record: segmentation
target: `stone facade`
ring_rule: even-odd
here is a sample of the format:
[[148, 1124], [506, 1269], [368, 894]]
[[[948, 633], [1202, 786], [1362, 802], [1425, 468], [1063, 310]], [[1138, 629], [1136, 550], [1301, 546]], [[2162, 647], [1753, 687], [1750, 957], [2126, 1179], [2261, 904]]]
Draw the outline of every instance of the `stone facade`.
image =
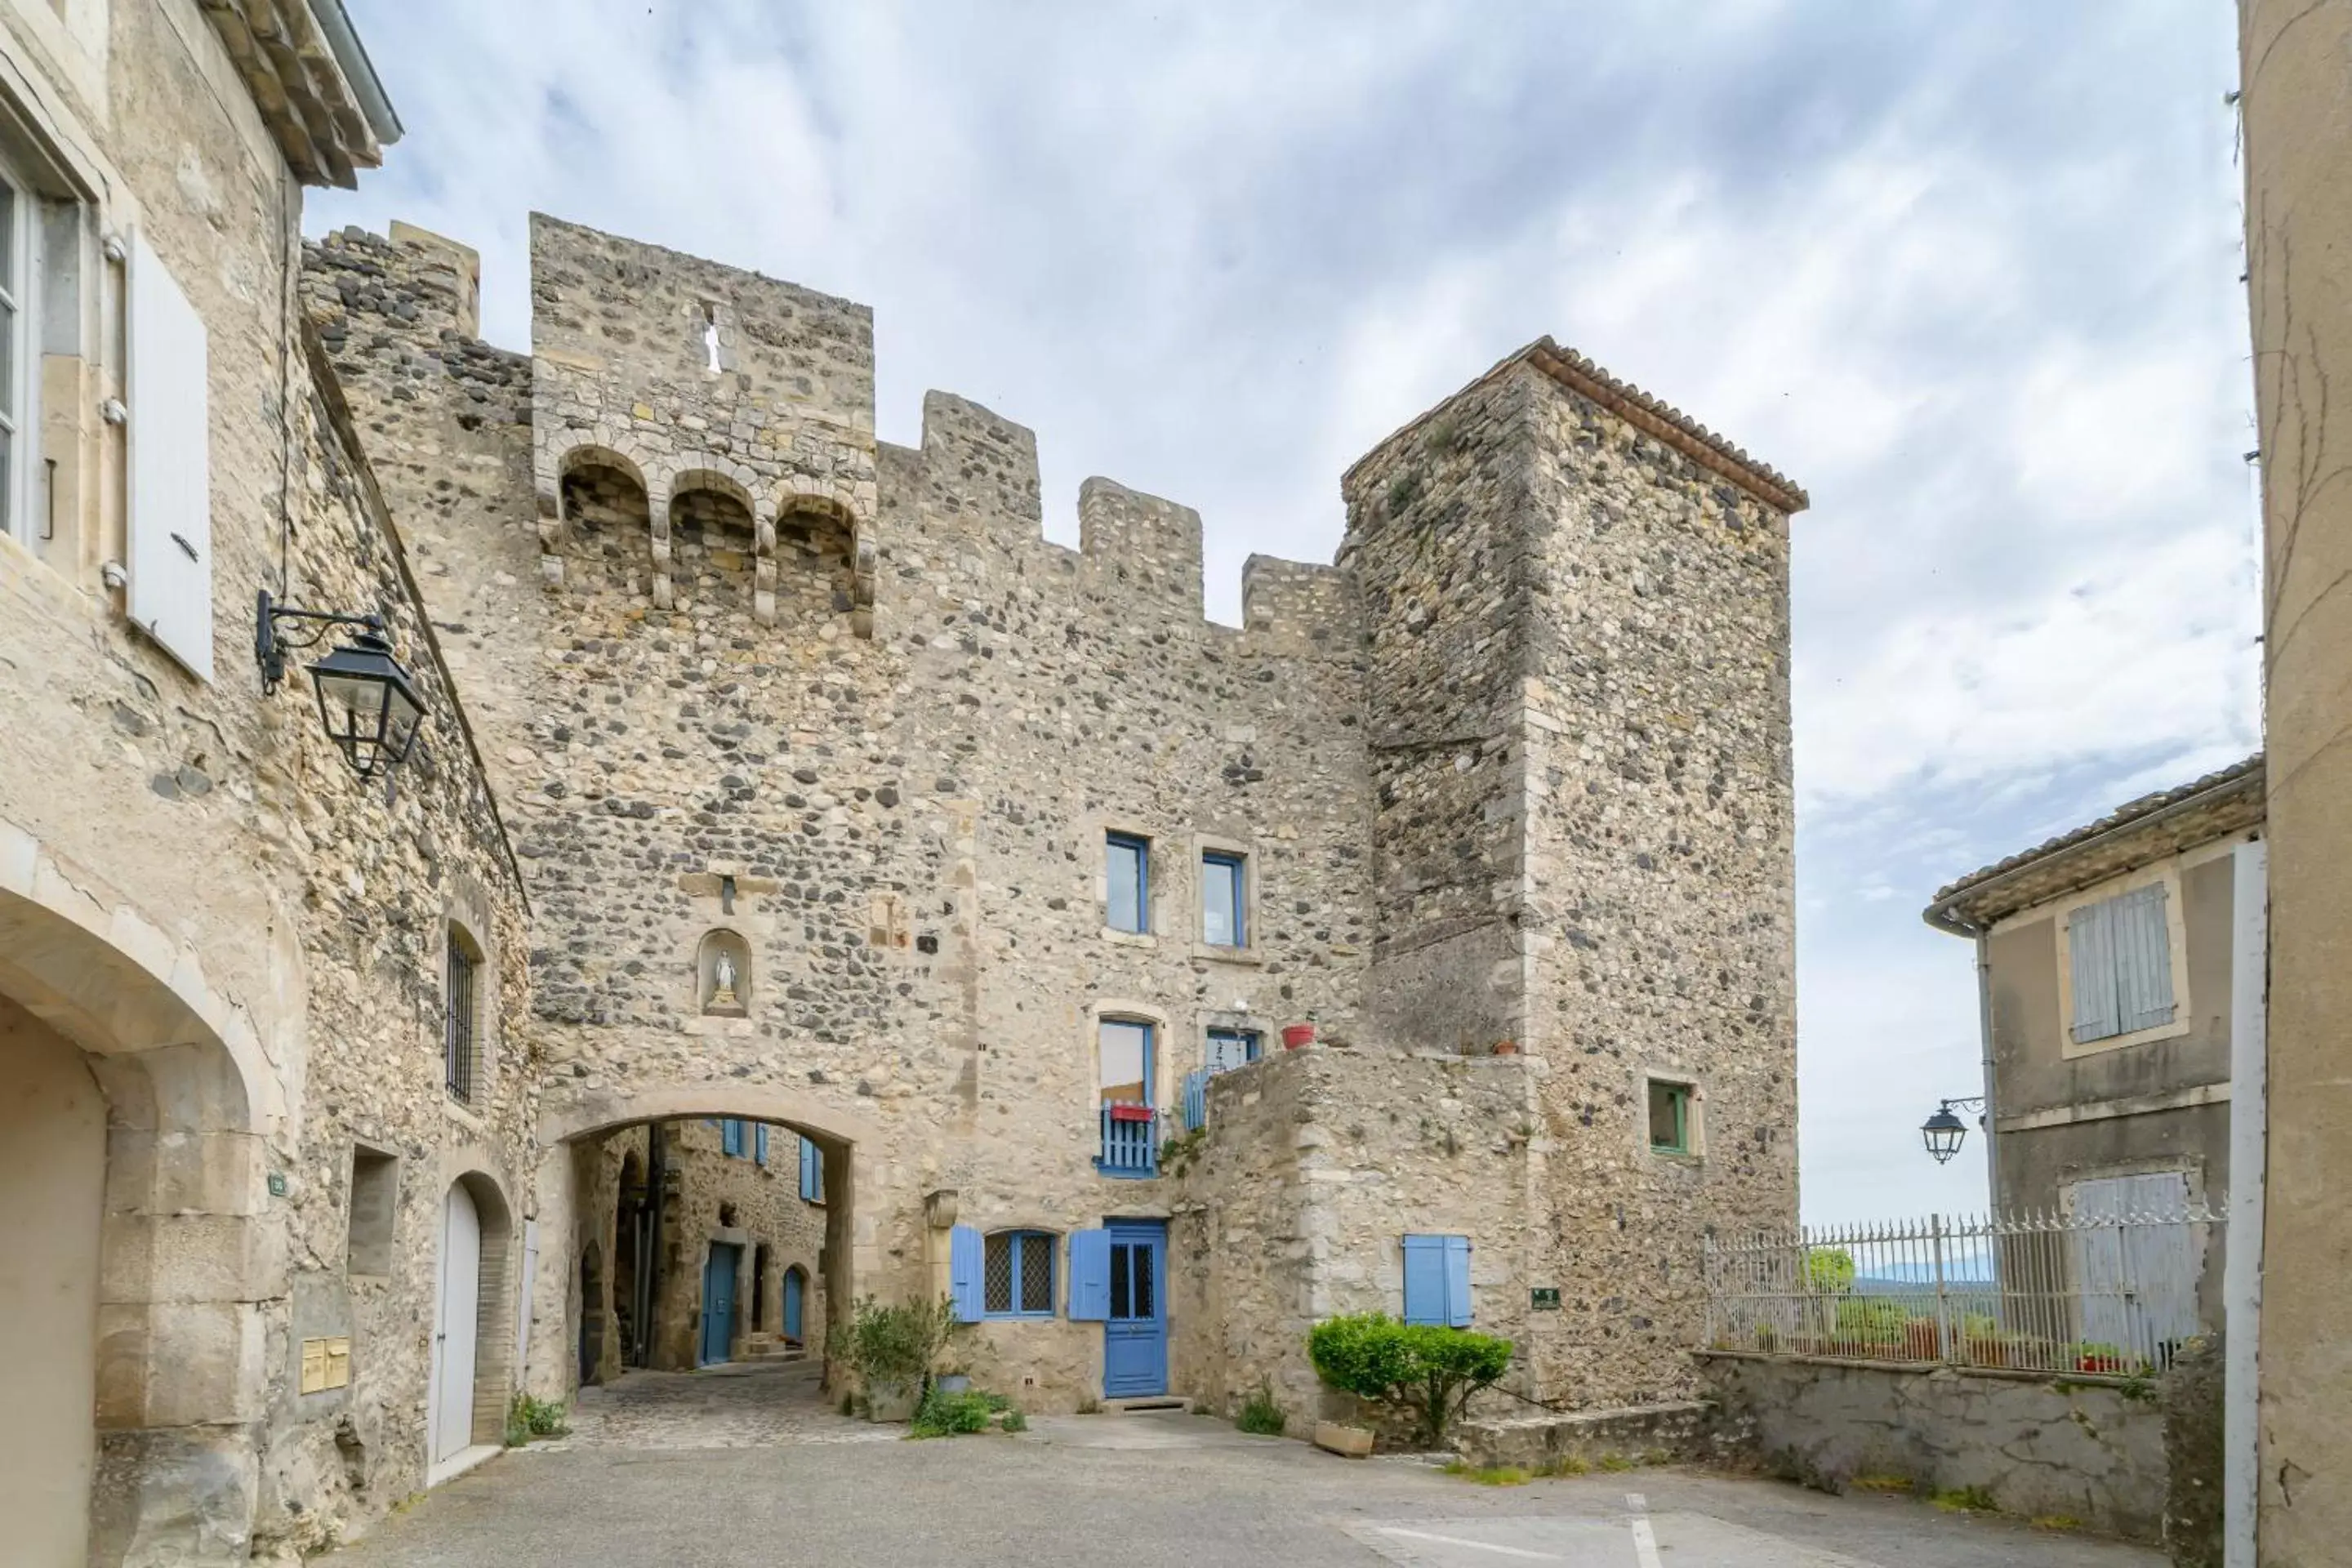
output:
[[[1517, 1341], [1517, 1392], [1587, 1407], [1686, 1396], [1701, 1237], [1792, 1220], [1795, 1202], [1787, 614], [1788, 481], [1547, 340], [1505, 360], [1349, 471], [1347, 538], [1333, 566], [1251, 559], [1240, 628], [1203, 619], [1200, 516], [1099, 478], [1081, 487], [1076, 550], [1043, 538], [1034, 437], [987, 408], [934, 392], [913, 447], [876, 439], [871, 312], [846, 300], [544, 217], [533, 218], [531, 352], [479, 342], [474, 253], [419, 229], [298, 243], [299, 177], [343, 177], [382, 143], [364, 80], [253, 53], [250, 6], [173, 0], [8, 7], [0, 46], [54, 97], [15, 108], [63, 170], [47, 232], [72, 259], [43, 338], [51, 527], [0, 534], [0, 663], [38, 676], [0, 685], [0, 1042], [55, 1092], [32, 1128], [104, 1221], [26, 1251], [77, 1269], [99, 1334], [44, 1384], [47, 1412], [96, 1408], [96, 1431], [33, 1431], [8, 1455], [56, 1506], [40, 1528], [108, 1563], [233, 1563], [323, 1546], [495, 1443], [518, 1388], [559, 1399], [631, 1359], [692, 1365], [712, 1247], [742, 1247], [752, 1272], [729, 1355], [761, 1350], [786, 1267], [806, 1270], [804, 1344], [820, 1351], [856, 1299], [955, 1292], [977, 1311], [982, 1236], [1020, 1230], [1054, 1259], [1047, 1310], [980, 1321], [956, 1349], [977, 1382], [1051, 1410], [1107, 1393], [1104, 1331], [1068, 1312], [1076, 1237], [1116, 1221], [1166, 1225], [1167, 1390], [1228, 1406], [1265, 1383], [1302, 1422], [1325, 1405], [1302, 1356], [1305, 1328], [1328, 1312], [1402, 1309], [1406, 1233], [1465, 1238], [1473, 1322]], [[208, 661], [128, 625], [119, 563], [153, 543], [111, 477], [143, 407], [107, 336], [125, 231], [176, 278], [206, 336], [211, 554], [183, 540], [214, 617]], [[389, 789], [344, 766], [296, 672], [273, 694], [243, 675], [257, 588], [310, 609], [379, 613], [425, 705], [424, 742]], [[1116, 920], [1110, 837], [1149, 844], [1142, 918]], [[1210, 857], [1236, 870], [1238, 940], [1208, 941]], [[715, 1150], [711, 1117], [772, 1127], [768, 1166]], [[1104, 1025], [1150, 1031], [1142, 1068], [1102, 1062]], [[1258, 1049], [1204, 1087], [1205, 1130], [1179, 1137], [1190, 1080]], [[799, 1197], [797, 1139], [823, 1152], [822, 1202]], [[1688, 1121], [1663, 1139], [1650, 1121], [1662, 1085]], [[1113, 1121], [1105, 1092], [1139, 1096], [1148, 1121]]]

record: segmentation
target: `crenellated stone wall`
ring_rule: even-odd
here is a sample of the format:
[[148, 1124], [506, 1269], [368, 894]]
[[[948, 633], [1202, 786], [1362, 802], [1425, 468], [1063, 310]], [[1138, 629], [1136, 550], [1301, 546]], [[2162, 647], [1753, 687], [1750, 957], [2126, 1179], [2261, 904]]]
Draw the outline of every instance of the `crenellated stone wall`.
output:
[[[1525, 1391], [1615, 1405], [1687, 1393], [1685, 1265], [1704, 1229], [1793, 1214], [1785, 521], [1789, 495], [1633, 397], [1549, 371], [1546, 344], [1507, 361], [1350, 470], [1349, 534], [1335, 567], [1251, 559], [1239, 630], [1202, 620], [1199, 515], [1098, 478], [1081, 487], [1076, 551], [1044, 540], [1033, 434], [968, 400], [929, 394], [918, 447], [873, 442], [870, 318], [846, 302], [543, 218], [534, 221], [534, 348], [529, 363], [486, 355], [460, 331], [467, 262], [443, 240], [336, 235], [313, 248], [305, 295], [432, 560], [420, 580], [460, 659], [499, 689], [479, 720], [534, 900], [530, 1040], [548, 1067], [541, 1142], [601, 1132], [646, 1113], [758, 1114], [803, 1130], [838, 1152], [831, 1302], [947, 1287], [946, 1212], [975, 1228], [1069, 1232], [1114, 1215], [1174, 1217], [1189, 1273], [1171, 1277], [1179, 1376], [1226, 1400], [1271, 1377], [1305, 1407], [1303, 1324], [1398, 1295], [1401, 1220], [1475, 1236], [1486, 1320], [1522, 1341]], [[1153, 1102], [1172, 1109], [1211, 1030], [1315, 1022], [1329, 1048], [1240, 1075], [1313, 1086], [1308, 1156], [1279, 1124], [1213, 1134], [1199, 1173], [1141, 1183], [1099, 1175], [1095, 1033], [1105, 1016], [1151, 1024]], [[1097, 1393], [1099, 1331], [1060, 1320], [988, 1323], [969, 1342], [976, 1374], [1045, 1408]], [[1690, 1157], [1652, 1155], [1641, 1131], [1642, 1075], [1655, 1068], [1693, 1083], [1706, 1140]], [[1154, 867], [1147, 931], [1107, 930], [1106, 834], [1147, 837]], [[1202, 942], [1202, 854], [1247, 858], [1246, 946]], [[572, 1268], [598, 1205], [569, 1158], [541, 1163], [541, 1223], [569, 1230]], [[716, 940], [744, 944], [740, 1008], [712, 1010], [700, 954]], [[562, 1387], [565, 1323], [542, 1312], [531, 1360], [539, 1387]], [[577, 1282], [544, 1273], [538, 1301], [576, 1300]], [[1530, 1314], [1532, 1287], [1559, 1288], [1564, 1310]], [[1215, 1221], [1189, 1196], [1216, 1168]]]

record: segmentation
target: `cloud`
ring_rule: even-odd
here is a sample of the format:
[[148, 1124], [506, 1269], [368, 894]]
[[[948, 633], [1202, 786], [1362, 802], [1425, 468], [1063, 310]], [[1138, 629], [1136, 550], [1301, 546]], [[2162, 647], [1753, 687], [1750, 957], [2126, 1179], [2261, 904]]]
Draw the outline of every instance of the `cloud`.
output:
[[1976, 1074], [1969, 953], [1915, 918], [1937, 883], [2256, 743], [2251, 407], [2227, 89], [2236, 79], [2230, 16], [2195, 0], [2117, 7], [1903, 4], [1444, 5], [934, 5], [355, 0], [354, 10], [411, 133], [358, 194], [314, 198], [310, 228], [402, 216], [482, 247], [488, 335], [527, 342], [526, 215], [532, 207], [862, 300], [877, 308], [877, 423], [886, 439], [912, 442], [925, 387], [963, 393], [1038, 429], [1049, 533], [1073, 538], [1078, 479], [1098, 472], [1202, 509], [1213, 615], [1233, 619], [1247, 552], [1328, 560], [1341, 531], [1338, 474], [1383, 435], [1522, 343], [1547, 331], [1723, 431], [1811, 489], [1815, 506], [1793, 525], [1807, 1209], [1948, 1205], [1953, 1180], [1885, 1130]]

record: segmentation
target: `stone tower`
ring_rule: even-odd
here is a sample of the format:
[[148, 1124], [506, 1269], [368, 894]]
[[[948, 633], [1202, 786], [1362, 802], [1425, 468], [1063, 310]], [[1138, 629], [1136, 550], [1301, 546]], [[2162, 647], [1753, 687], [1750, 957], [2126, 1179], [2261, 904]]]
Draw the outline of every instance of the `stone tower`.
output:
[[[1373, 1031], [1424, 1048], [1520, 1051], [1549, 1062], [1538, 1089], [1550, 1145], [1538, 1205], [1555, 1255], [1530, 1270], [1560, 1280], [1568, 1310], [1529, 1320], [1545, 1386], [1618, 1399], [1673, 1386], [1696, 1329], [1697, 1241], [1707, 1230], [1786, 1223], [1795, 1213], [1792, 770], [1789, 685], [1789, 519], [1807, 500], [1790, 481], [1667, 408], [1544, 339], [1388, 438], [1345, 477], [1349, 529], [1339, 561], [1361, 598], [1366, 620], [1376, 931], [1365, 1004]], [[1654, 1151], [1649, 1124], [1653, 1086], [1685, 1091], [1685, 1152]]]

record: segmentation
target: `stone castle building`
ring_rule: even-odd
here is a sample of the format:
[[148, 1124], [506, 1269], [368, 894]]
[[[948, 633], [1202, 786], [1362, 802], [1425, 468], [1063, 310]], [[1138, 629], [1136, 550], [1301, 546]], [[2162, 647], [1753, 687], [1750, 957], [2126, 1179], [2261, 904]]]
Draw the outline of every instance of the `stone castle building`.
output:
[[[1788, 527], [1803, 492], [1681, 415], [1544, 339], [1379, 444], [1343, 478], [1347, 533], [1331, 566], [1251, 560], [1239, 629], [1203, 619], [1200, 517], [1101, 479], [1082, 487], [1077, 550], [1045, 541], [1031, 432], [962, 398], [929, 395], [916, 447], [876, 438], [871, 312], [847, 300], [545, 217], [532, 220], [530, 352], [480, 342], [473, 253], [417, 230], [299, 240], [300, 189], [369, 167], [399, 128], [335, 0], [6, 0], [0, 134], [18, 380], [0, 393], [0, 1051], [13, 1074], [0, 1320], [41, 1346], [0, 1447], [0, 1516], [27, 1521], [28, 1562], [236, 1563], [313, 1549], [495, 1450], [515, 1393], [558, 1398], [621, 1369], [824, 1346], [857, 1298], [951, 1297], [973, 1380], [1039, 1409], [1173, 1394], [1224, 1410], [1264, 1384], [1299, 1424], [1324, 1408], [1302, 1342], [1318, 1317], [1375, 1309], [1511, 1336], [1516, 1391], [1568, 1405], [1638, 1404], [1687, 1390], [1705, 1234], [1793, 1220], [1796, 1199]], [[389, 778], [359, 776], [299, 668], [357, 629], [271, 616], [270, 606], [380, 617], [423, 710], [413, 753]], [[273, 686], [250, 659], [268, 625], [319, 642]]]

